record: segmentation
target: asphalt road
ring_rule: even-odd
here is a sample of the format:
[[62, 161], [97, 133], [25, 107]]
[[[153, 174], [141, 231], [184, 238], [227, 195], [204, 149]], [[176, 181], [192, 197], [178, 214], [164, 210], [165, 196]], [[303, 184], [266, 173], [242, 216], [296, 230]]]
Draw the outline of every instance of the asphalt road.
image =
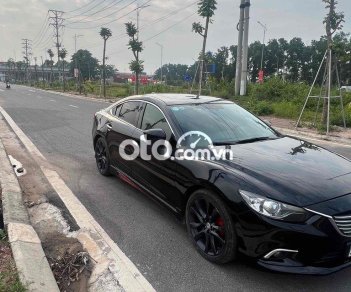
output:
[[[106, 103], [67, 97], [17, 86], [7, 91], [0, 83], [0, 104], [52, 164], [56, 167], [58, 172], [67, 184], [110, 236], [134, 263], [157, 291], [313, 291], [351, 291], [351, 269], [324, 277], [279, 274], [261, 270], [253, 264], [244, 259], [224, 266], [214, 265], [204, 260], [194, 249], [188, 240], [185, 228], [164, 208], [116, 178], [104, 178], [97, 172], [95, 164], [91, 138], [91, 130], [93, 115], [97, 110], [106, 107]], [[322, 143], [325, 147], [351, 158], [351, 148], [329, 143]]]

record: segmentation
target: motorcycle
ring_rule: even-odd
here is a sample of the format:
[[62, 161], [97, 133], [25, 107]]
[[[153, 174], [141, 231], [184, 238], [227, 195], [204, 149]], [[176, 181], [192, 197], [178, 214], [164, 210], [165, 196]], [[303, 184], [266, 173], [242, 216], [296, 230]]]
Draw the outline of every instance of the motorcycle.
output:
[[8, 81], [6, 84], [6, 89], [11, 89], [10, 83]]

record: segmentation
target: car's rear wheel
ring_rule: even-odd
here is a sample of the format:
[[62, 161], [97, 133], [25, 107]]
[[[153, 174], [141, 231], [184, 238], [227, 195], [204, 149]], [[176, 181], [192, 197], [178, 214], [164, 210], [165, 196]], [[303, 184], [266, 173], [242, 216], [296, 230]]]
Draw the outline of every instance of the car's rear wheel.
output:
[[95, 147], [95, 155], [97, 167], [100, 173], [105, 176], [109, 176], [110, 174], [110, 164], [108, 152], [106, 143], [103, 138], [100, 137], [97, 141]]
[[235, 258], [237, 251], [237, 243], [233, 220], [229, 213], [225, 203], [215, 194], [207, 190], [199, 190], [192, 194], [188, 201], [186, 209], [186, 221], [188, 233], [191, 240], [201, 255], [209, 261], [221, 264], [229, 262]]

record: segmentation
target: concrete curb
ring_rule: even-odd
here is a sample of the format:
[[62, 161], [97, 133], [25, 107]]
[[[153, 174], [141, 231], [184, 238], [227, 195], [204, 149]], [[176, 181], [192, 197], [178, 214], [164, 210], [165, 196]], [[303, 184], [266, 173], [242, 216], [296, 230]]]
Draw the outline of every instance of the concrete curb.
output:
[[302, 139], [306, 139], [311, 138], [322, 141], [327, 141], [345, 145], [351, 146], [351, 139], [346, 139], [329, 135], [323, 135], [305, 132], [304, 131], [294, 130], [283, 128], [282, 128], [271, 126], [275, 129], [283, 134], [288, 135], [294, 136]]
[[0, 105], [0, 112], [3, 116], [8, 124], [31, 155], [33, 159], [40, 167], [48, 181], [59, 196], [80, 228], [76, 237], [80, 242], [84, 248], [94, 260], [94, 268], [90, 279], [89, 290], [94, 292], [139, 291], [151, 292], [156, 291], [132, 262], [109, 236], [65, 183], [36, 147], [16, 124], [3, 108]]
[[5, 226], [7, 230], [9, 240], [16, 265], [22, 283], [30, 291], [59, 291], [58, 287], [49, 265], [42, 247], [40, 239], [30, 223], [28, 214], [22, 200], [22, 192], [14, 171], [0, 138], [0, 183], [2, 191], [3, 214]]

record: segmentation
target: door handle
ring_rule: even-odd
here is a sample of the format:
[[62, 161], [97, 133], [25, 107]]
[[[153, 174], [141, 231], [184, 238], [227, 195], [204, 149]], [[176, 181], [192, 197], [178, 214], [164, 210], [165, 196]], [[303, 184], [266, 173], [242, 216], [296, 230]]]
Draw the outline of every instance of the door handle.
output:
[[107, 125], [106, 123], [107, 130], [110, 131], [112, 130], [112, 125], [108, 123]]

